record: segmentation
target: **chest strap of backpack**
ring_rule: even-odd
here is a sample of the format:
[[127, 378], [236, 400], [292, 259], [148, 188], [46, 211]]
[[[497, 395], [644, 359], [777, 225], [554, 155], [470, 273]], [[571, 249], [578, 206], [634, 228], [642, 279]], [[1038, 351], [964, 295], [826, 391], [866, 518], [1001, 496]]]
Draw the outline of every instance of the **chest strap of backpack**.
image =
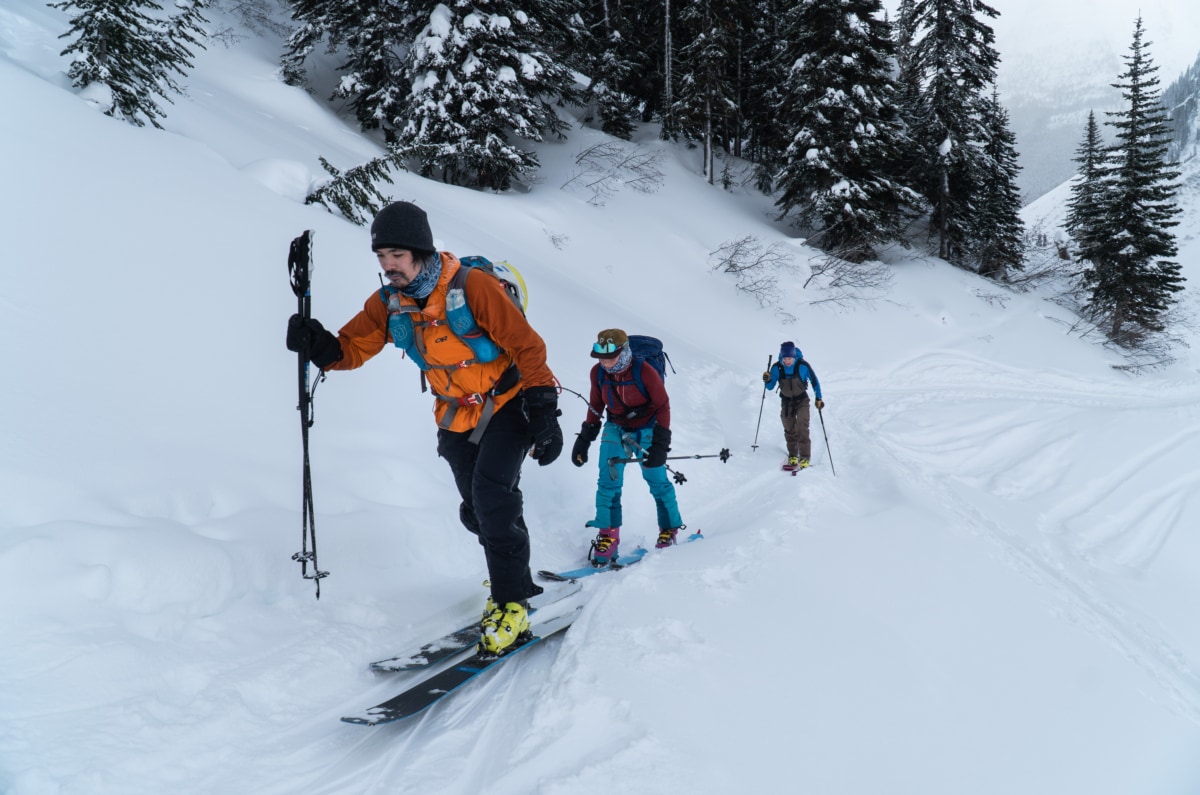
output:
[[[424, 371], [435, 369], [450, 370], [462, 368], [478, 362], [486, 363], [497, 359], [502, 351], [478, 326], [465, 299], [465, 279], [466, 269], [460, 269], [452, 280], [447, 296], [446, 319], [417, 320], [422, 310], [414, 304], [402, 302], [397, 288], [389, 286], [381, 287], [380, 297], [388, 310], [388, 329], [395, 345], [403, 349], [412, 360]], [[426, 327], [448, 327], [451, 332], [471, 350], [473, 357], [450, 365], [435, 365], [428, 362], [423, 335], [417, 333]]]
[[[614, 381], [610, 374], [601, 367], [598, 378], [609, 419], [624, 428], [626, 423], [640, 420], [646, 412], [653, 409], [649, 396], [641, 377], [642, 360], [634, 359], [630, 366], [631, 381]], [[617, 386], [634, 385], [647, 400], [646, 404], [630, 409], [621, 398]], [[651, 427], [656, 424], [656, 411], [643, 427]], [[614, 410], [614, 405], [619, 406], [621, 411]]]
[[495, 383], [486, 393], [475, 393], [454, 397], [434, 393], [436, 398], [447, 403], [447, 409], [438, 423], [439, 428], [448, 429], [452, 424], [459, 408], [466, 406], [483, 406], [480, 418], [467, 440], [474, 445], [478, 443], [495, 413], [495, 397], [509, 391], [519, 383], [521, 376], [515, 362], [508, 366]]

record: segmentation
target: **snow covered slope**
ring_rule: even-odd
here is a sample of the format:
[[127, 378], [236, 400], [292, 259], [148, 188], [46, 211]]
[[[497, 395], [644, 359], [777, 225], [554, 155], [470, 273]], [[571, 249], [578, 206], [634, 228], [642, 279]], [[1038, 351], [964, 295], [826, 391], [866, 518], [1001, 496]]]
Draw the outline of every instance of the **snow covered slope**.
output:
[[[365, 665], [477, 616], [483, 597], [483, 555], [457, 521], [453, 482], [435, 454], [429, 397], [419, 394], [416, 369], [389, 350], [358, 372], [334, 374], [317, 389], [312, 448], [323, 598], [289, 557], [300, 548], [300, 451], [294, 358], [283, 347], [285, 321], [296, 305], [284, 271], [288, 241], [306, 227], [316, 231], [313, 313], [335, 327], [359, 308], [378, 282], [365, 231], [299, 201], [323, 155], [342, 168], [380, 151], [310, 96], [279, 83], [273, 61], [279, 43], [253, 37], [205, 52], [160, 132], [105, 119], [67, 88], [58, 38], [65, 16], [35, 0], [9, 0], [0, 11], [3, 172], [0, 331], [7, 363], [0, 400], [0, 791], [10, 795], [145, 793], [458, 793], [476, 795], [776, 792], [938, 795], [1036, 793], [1187, 795], [1200, 789], [1200, 632], [1192, 614], [1198, 595], [1200, 387], [1195, 345], [1168, 371], [1133, 380], [1111, 368], [1120, 359], [1064, 332], [1072, 318], [1041, 296], [1010, 294], [939, 262], [898, 250], [886, 252], [895, 279], [886, 297], [870, 305], [831, 306], [807, 279], [814, 254], [772, 223], [767, 199], [709, 188], [698, 175], [696, 152], [643, 141], [662, 156], [663, 186], [652, 196], [623, 189], [599, 207], [563, 186], [579, 151], [604, 137], [577, 127], [568, 141], [542, 148], [542, 181], [526, 194], [485, 195], [399, 174], [392, 195], [421, 203], [445, 248], [512, 260], [531, 286], [530, 312], [565, 388], [584, 389], [594, 331], [611, 325], [662, 337], [679, 373], [669, 375], [676, 455], [734, 451], [731, 461], [679, 461], [683, 518], [706, 539], [657, 554], [623, 574], [588, 578], [583, 616], [570, 632], [409, 723], [368, 731], [337, 719], [381, 700], [405, 680], [371, 676]], [[586, 549], [595, 471], [566, 462], [526, 468], [523, 483], [537, 569], [577, 565]], [[815, 466], [798, 477], [782, 476], [776, 396], [763, 396], [759, 374], [782, 340], [795, 340], [820, 376], [828, 404], [815, 428]], [[796, 265], [779, 298], [796, 319], [785, 323], [712, 270], [711, 251], [746, 234], [788, 246]], [[649, 541], [657, 530], [649, 497], [635, 477], [627, 490], [625, 539]], [[1196, 216], [1188, 215], [1183, 262], [1197, 284]], [[585, 416], [582, 402], [563, 393], [567, 439]]]

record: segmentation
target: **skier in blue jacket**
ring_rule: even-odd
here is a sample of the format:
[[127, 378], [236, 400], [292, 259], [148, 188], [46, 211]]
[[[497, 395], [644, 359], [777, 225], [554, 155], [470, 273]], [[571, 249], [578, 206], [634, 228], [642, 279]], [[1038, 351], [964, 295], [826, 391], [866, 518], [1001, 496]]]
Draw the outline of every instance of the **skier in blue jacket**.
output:
[[781, 398], [781, 414], [788, 454], [788, 467], [809, 468], [811, 459], [810, 412], [807, 385], [811, 381], [815, 398], [815, 405], [819, 409], [824, 407], [819, 380], [809, 364], [803, 358], [801, 351], [790, 340], [781, 344], [779, 360], [763, 373], [765, 388], [770, 391], [778, 386]]

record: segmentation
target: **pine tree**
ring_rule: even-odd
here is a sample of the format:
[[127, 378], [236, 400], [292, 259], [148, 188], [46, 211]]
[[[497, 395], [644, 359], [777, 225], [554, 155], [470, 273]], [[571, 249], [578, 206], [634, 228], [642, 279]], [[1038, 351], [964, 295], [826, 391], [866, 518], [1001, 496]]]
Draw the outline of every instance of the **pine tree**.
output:
[[394, 149], [400, 155], [417, 159], [421, 175], [438, 176], [448, 183], [501, 190], [509, 189], [513, 179], [528, 175], [538, 168], [536, 153], [511, 142], [510, 137], [539, 142], [547, 132], [560, 136], [565, 126], [546, 99], [568, 95], [572, 91], [570, 71], [538, 45], [541, 28], [535, 3], [506, 0], [455, 0], [450, 5], [438, 4], [406, 57], [404, 78], [413, 87], [395, 124], [399, 130]]
[[208, 22], [202, 13], [210, 4], [210, 0], [174, 0], [174, 5], [177, 11], [169, 20], [166, 34], [168, 42], [173, 47], [176, 60], [180, 63], [191, 67], [193, 54], [188, 46], [207, 50], [203, 43], [208, 34], [202, 26]]
[[672, 12], [671, 0], [661, 0], [663, 11], [662, 33], [663, 37], [663, 94], [660, 100], [662, 112], [662, 119], [661, 136], [663, 140], [674, 140], [678, 132], [674, 114], [675, 103], [674, 98], [674, 77], [673, 73], [675, 53], [674, 36], [673, 28], [675, 20], [675, 16]]
[[1072, 184], [1065, 227], [1075, 242], [1082, 259], [1091, 260], [1098, 256], [1097, 245], [1102, 242], [1107, 173], [1106, 152], [1094, 113], [1090, 111], [1083, 139], [1072, 162], [1079, 164], [1079, 169]]
[[651, 122], [656, 116], [661, 118], [664, 112], [664, 98], [666, 94], [666, 70], [669, 62], [665, 48], [667, 39], [665, 35], [667, 15], [666, 0], [609, 0], [619, 4], [624, 22], [622, 33], [623, 56], [633, 67], [624, 90], [638, 102], [641, 123]]
[[919, 203], [919, 196], [892, 178], [892, 163], [901, 158], [906, 144], [895, 109], [895, 87], [890, 76], [892, 43], [889, 25], [881, 18], [880, 0], [843, 0], [837, 4], [818, 0], [800, 0], [785, 17], [783, 60], [793, 64], [786, 79], [779, 113], [792, 137], [777, 181], [783, 193], [776, 203], [784, 214], [795, 213], [798, 224], [818, 230], [814, 236], [822, 248], [850, 261], [861, 262], [875, 257], [874, 245], [901, 237], [905, 207]]
[[739, 104], [744, 121], [744, 137], [743, 156], [755, 164], [755, 185], [764, 193], [772, 193], [775, 187], [775, 177], [782, 166], [784, 153], [789, 141], [778, 110], [783, 104], [783, 85], [791, 63], [783, 64], [784, 40], [782, 33], [782, 22], [786, 9], [790, 7], [789, 0], [753, 0], [747, 12], [751, 21], [746, 48], [744, 90]]
[[1171, 137], [1166, 112], [1159, 99], [1157, 71], [1144, 42], [1141, 16], [1137, 18], [1130, 53], [1124, 57], [1127, 68], [1115, 84], [1128, 104], [1124, 110], [1108, 114], [1117, 139], [1107, 152], [1109, 174], [1103, 199], [1104, 213], [1098, 235], [1084, 253], [1091, 262], [1080, 278], [1089, 295], [1085, 309], [1093, 319], [1107, 323], [1109, 339], [1123, 345], [1137, 345], [1148, 333], [1165, 331], [1164, 316], [1184, 284], [1179, 264], [1169, 260], [1178, 253], [1175, 238], [1168, 230], [1178, 224], [1179, 207], [1174, 202], [1179, 172], [1164, 161]]
[[200, 44], [194, 34], [204, 34], [200, 27], [202, 2], [188, 3], [176, 23], [162, 19], [162, 7], [152, 0], [64, 0], [49, 6], [78, 14], [71, 18], [70, 29], [59, 38], [76, 37], [61, 54], [74, 56], [68, 75], [76, 88], [84, 89], [96, 85], [105, 86], [111, 93], [111, 102], [105, 113], [141, 127], [147, 121], [161, 129], [158, 119], [166, 115], [154, 97], [171, 102], [170, 94], [182, 91], [171, 74], [184, 75], [191, 66], [189, 44]]
[[335, 210], [352, 223], [362, 226], [374, 217], [389, 201], [378, 188], [379, 183], [393, 184], [389, 171], [395, 165], [390, 157], [377, 158], [343, 172], [332, 165], [323, 157], [319, 157], [319, 162], [330, 178], [306, 196], [305, 204], [321, 203], [331, 211]]
[[981, 275], [1000, 281], [1007, 281], [1010, 270], [1022, 270], [1025, 249], [1024, 226], [1020, 216], [1021, 202], [1017, 180], [1020, 169], [1014, 136], [1009, 125], [1009, 114], [999, 101], [998, 92], [993, 88], [992, 97], [984, 104], [983, 131], [986, 137], [981, 148], [986, 161], [979, 191], [978, 210], [972, 227], [973, 247], [977, 253]]
[[737, 111], [733, 88], [726, 65], [737, 62], [736, 2], [728, 0], [695, 0], [684, 6], [680, 13], [679, 26], [686, 34], [687, 44], [680, 49], [676, 59], [674, 100], [671, 110], [675, 131], [687, 140], [701, 142], [703, 149], [703, 172], [710, 185], [714, 182], [715, 149], [722, 130]]
[[289, 37], [281, 61], [284, 81], [290, 85], [303, 85], [307, 79], [305, 61], [324, 40], [331, 49], [343, 38], [341, 7], [341, 0], [287, 0], [292, 9], [291, 18], [298, 24]]
[[[585, 121], [591, 123], [599, 119], [600, 129], [606, 133], [627, 140], [631, 138], [640, 112], [640, 102], [630, 91], [638, 66], [627, 50], [626, 20], [620, 0], [595, 0], [584, 3], [575, 18], [579, 24], [571, 29], [580, 33], [574, 54], [569, 50], [563, 53], [565, 63], [591, 78], [580, 104], [586, 105]], [[575, 36], [567, 35], [567, 45], [574, 45]]]
[[[927, 116], [923, 102], [922, 65], [915, 55], [914, 43], [917, 36], [914, 0], [901, 0], [893, 27], [893, 39], [895, 46], [896, 72], [896, 100], [897, 110], [907, 135], [915, 139], [916, 131], [923, 128]], [[897, 171], [908, 184], [919, 184], [919, 177], [923, 169], [922, 159], [918, 157], [919, 149], [912, 145], [905, 160], [895, 164]]]
[[958, 265], [967, 265], [972, 255], [971, 227], [977, 210], [978, 194], [986, 163], [979, 146], [987, 138], [982, 123], [985, 93], [994, 82], [1000, 57], [994, 46], [994, 32], [983, 18], [996, 18], [999, 12], [979, 0], [914, 0], [904, 24], [911, 37], [911, 51], [905, 54], [910, 74], [905, 76], [905, 85], [916, 79], [921, 85], [920, 106], [912, 112], [910, 133], [920, 148], [920, 160], [915, 170], [922, 191], [932, 207], [932, 229], [939, 238], [939, 256]]
[[416, 38], [434, 4], [407, 0], [344, 0], [339, 7], [334, 29], [347, 54], [346, 58], [339, 66], [342, 75], [331, 98], [347, 100], [362, 130], [383, 128], [388, 141], [394, 140], [394, 131], [390, 123], [400, 114], [404, 98], [411, 88], [403, 79], [403, 63], [409, 42]]

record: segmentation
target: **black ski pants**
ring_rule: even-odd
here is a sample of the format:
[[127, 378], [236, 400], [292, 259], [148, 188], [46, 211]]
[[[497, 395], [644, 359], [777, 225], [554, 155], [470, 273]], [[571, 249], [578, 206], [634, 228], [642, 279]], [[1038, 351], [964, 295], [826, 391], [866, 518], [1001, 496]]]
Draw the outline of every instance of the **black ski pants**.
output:
[[491, 585], [491, 596], [499, 606], [511, 601], [521, 601], [542, 591], [532, 580], [530, 568], [530, 546], [528, 530], [523, 518], [523, 496], [519, 486], [521, 467], [532, 445], [529, 423], [524, 410], [524, 398], [517, 396], [494, 414], [477, 445], [468, 441], [471, 432], [438, 431], [438, 454], [448, 462], [461, 497], [460, 518], [465, 527], [477, 536], [484, 549]]

